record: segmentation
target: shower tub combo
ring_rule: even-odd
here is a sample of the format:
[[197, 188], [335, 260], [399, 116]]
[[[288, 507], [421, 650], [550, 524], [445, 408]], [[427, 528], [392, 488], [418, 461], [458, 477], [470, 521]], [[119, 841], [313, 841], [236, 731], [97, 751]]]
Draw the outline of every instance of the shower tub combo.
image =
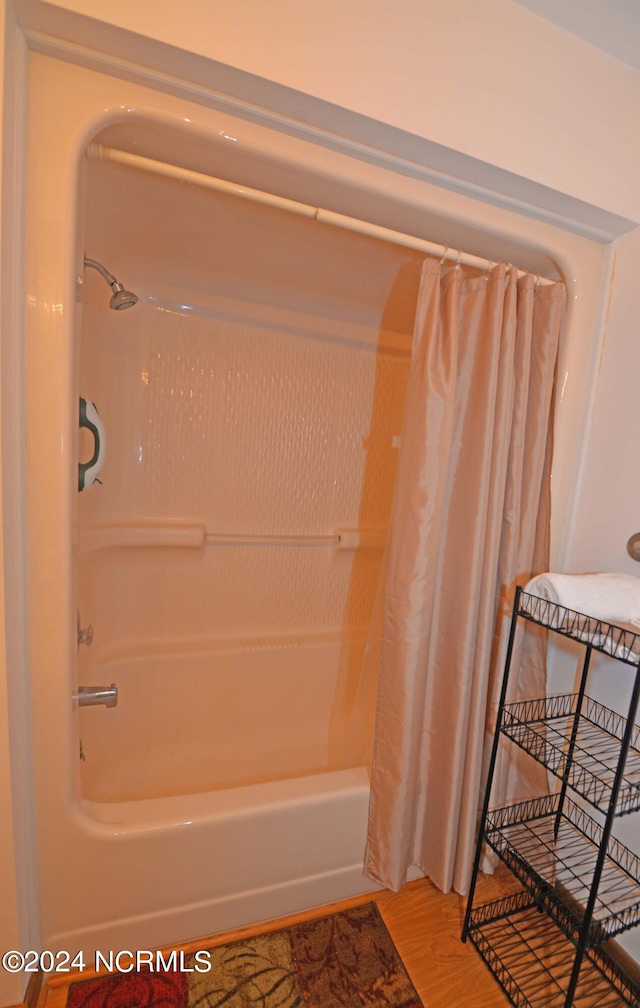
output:
[[[192, 939], [376, 889], [363, 873], [373, 729], [380, 577], [392, 497], [422, 254], [204, 186], [95, 156], [101, 149], [123, 151], [365, 216], [374, 212], [406, 230], [440, 220], [415, 201], [426, 186], [271, 130], [40, 56], [32, 57], [28, 347], [30, 597], [35, 771], [43, 948], [151, 948]], [[410, 188], [414, 202], [385, 195], [383, 184]], [[550, 272], [545, 254], [531, 252], [534, 270]], [[516, 260], [514, 244], [490, 249]]]
[[[322, 299], [332, 293], [338, 261], [325, 266], [322, 296], [314, 292], [307, 274], [317, 269], [324, 252], [279, 215], [146, 173], [88, 160], [85, 247], [136, 280], [139, 301], [105, 270], [102, 276], [116, 291], [109, 306], [98, 277], [84, 273], [78, 386], [99, 415], [100, 430], [82, 429], [93, 463], [106, 436], [108, 450], [77, 500], [77, 595], [83, 643], [89, 620], [91, 647], [80, 645], [78, 659], [81, 810], [102, 829], [139, 835], [164, 829], [169, 850], [166, 864], [181, 916], [188, 905], [189, 924], [162, 925], [156, 939], [208, 933], [371, 888], [362, 875], [368, 790], [362, 697], [361, 672], [382, 554], [402, 396], [408, 365], [408, 345], [385, 346], [375, 329], [326, 315]], [[253, 260], [255, 247], [285, 265], [284, 281], [269, 301]], [[129, 211], [114, 227], [107, 209], [117, 203]], [[300, 277], [292, 276], [291, 255], [298, 259]], [[202, 267], [194, 276], [196, 250]], [[377, 470], [366, 472], [372, 455]]]

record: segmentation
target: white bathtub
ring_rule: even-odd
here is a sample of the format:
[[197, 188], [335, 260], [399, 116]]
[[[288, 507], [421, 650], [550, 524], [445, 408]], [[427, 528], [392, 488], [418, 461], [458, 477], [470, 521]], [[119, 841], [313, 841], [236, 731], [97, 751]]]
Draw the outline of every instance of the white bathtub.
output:
[[47, 938], [48, 946], [68, 950], [156, 947], [237, 927], [377, 888], [362, 874], [369, 796], [369, 778], [367, 768], [327, 769], [344, 761], [345, 712], [336, 707], [341, 668], [361, 659], [364, 640], [356, 638], [346, 650], [335, 635], [227, 641], [141, 652], [137, 649], [93, 664], [92, 678], [118, 685], [118, 706], [82, 708], [77, 714], [85, 761], [81, 763], [80, 798], [71, 811], [78, 859], [66, 862], [76, 879], [85, 879], [87, 911], [82, 927], [73, 927], [78, 908], [57, 907], [56, 914], [65, 926]]
[[89, 863], [77, 862], [73, 876], [86, 878], [86, 902], [96, 908], [80, 928], [73, 928], [73, 917], [67, 916], [67, 928], [47, 937], [48, 946], [55, 949], [85, 949], [154, 948], [276, 917], [302, 907], [311, 907], [377, 888], [362, 875], [369, 791], [368, 772], [363, 768], [171, 798], [105, 803], [82, 800], [72, 817], [92, 856]]

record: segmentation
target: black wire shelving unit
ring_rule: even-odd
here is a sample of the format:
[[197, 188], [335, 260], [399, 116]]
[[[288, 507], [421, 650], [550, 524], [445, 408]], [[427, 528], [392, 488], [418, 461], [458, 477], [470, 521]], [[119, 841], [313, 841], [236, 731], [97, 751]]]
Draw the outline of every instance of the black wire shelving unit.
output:
[[[515, 1008], [640, 1008], [640, 969], [635, 976], [621, 967], [619, 955], [607, 942], [640, 922], [640, 858], [611, 835], [615, 818], [640, 809], [640, 730], [635, 723], [640, 695], [640, 630], [606, 623], [529, 594], [518, 588], [515, 596], [499, 707], [462, 938], [471, 940]], [[517, 626], [520, 618], [537, 624], [585, 645], [579, 692], [506, 704], [507, 689]], [[500, 739], [509, 739], [541, 764], [560, 781], [556, 793], [490, 810], [490, 799]], [[591, 657], [594, 650], [636, 668], [627, 717], [623, 717], [591, 699], [586, 692]], [[520, 883], [521, 891], [492, 903], [476, 906], [473, 899], [484, 845], [493, 850]], [[571, 791], [598, 812], [595, 819], [569, 795]]]

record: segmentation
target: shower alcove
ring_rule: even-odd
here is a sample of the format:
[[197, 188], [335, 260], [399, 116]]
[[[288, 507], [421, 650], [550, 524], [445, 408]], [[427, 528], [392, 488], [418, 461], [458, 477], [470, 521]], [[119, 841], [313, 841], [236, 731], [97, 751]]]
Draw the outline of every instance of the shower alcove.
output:
[[[33, 54], [30, 91], [27, 359], [30, 650], [42, 948], [154, 948], [327, 903], [376, 888], [363, 874], [375, 690], [377, 591], [393, 493], [421, 253], [158, 174], [88, 156], [96, 143], [356, 217], [553, 276], [554, 260], [581, 285], [582, 297], [572, 305], [561, 367], [572, 367], [556, 428], [556, 516], [565, 509], [589, 347], [583, 335], [594, 319], [602, 249], [584, 239], [315, 143], [127, 82]], [[106, 432], [106, 456], [99, 483], [77, 492], [78, 465], [91, 455], [91, 442], [78, 427], [78, 397], [95, 403]], [[101, 263], [140, 298], [128, 311], [110, 311], [108, 289], [95, 269], [82, 270], [84, 255]], [[81, 687], [113, 684], [119, 689], [117, 707], [76, 707], [70, 698]], [[78, 629], [94, 628], [92, 645], [78, 644]]]
[[[235, 196], [91, 157], [87, 159], [85, 250], [139, 294], [138, 304], [129, 311], [109, 311], [109, 293], [96, 271], [84, 271], [79, 356], [79, 392], [96, 406], [106, 431], [107, 454], [99, 482], [77, 495], [78, 601], [80, 620], [93, 626], [93, 645], [79, 647], [79, 684], [117, 683], [118, 707], [80, 709], [82, 795], [91, 802], [124, 802], [196, 793], [343, 770], [365, 765], [371, 739], [371, 690], [363, 680], [364, 657], [388, 526], [408, 367], [420, 254], [331, 227]], [[118, 141], [114, 128], [99, 139], [104, 145]]]

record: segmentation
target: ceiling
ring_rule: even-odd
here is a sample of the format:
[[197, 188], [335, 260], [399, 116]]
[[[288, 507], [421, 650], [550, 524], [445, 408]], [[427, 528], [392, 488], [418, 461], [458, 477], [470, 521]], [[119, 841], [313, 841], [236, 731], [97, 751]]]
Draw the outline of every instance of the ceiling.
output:
[[513, 0], [518, 4], [611, 55], [627, 65], [640, 70], [640, 0]]

